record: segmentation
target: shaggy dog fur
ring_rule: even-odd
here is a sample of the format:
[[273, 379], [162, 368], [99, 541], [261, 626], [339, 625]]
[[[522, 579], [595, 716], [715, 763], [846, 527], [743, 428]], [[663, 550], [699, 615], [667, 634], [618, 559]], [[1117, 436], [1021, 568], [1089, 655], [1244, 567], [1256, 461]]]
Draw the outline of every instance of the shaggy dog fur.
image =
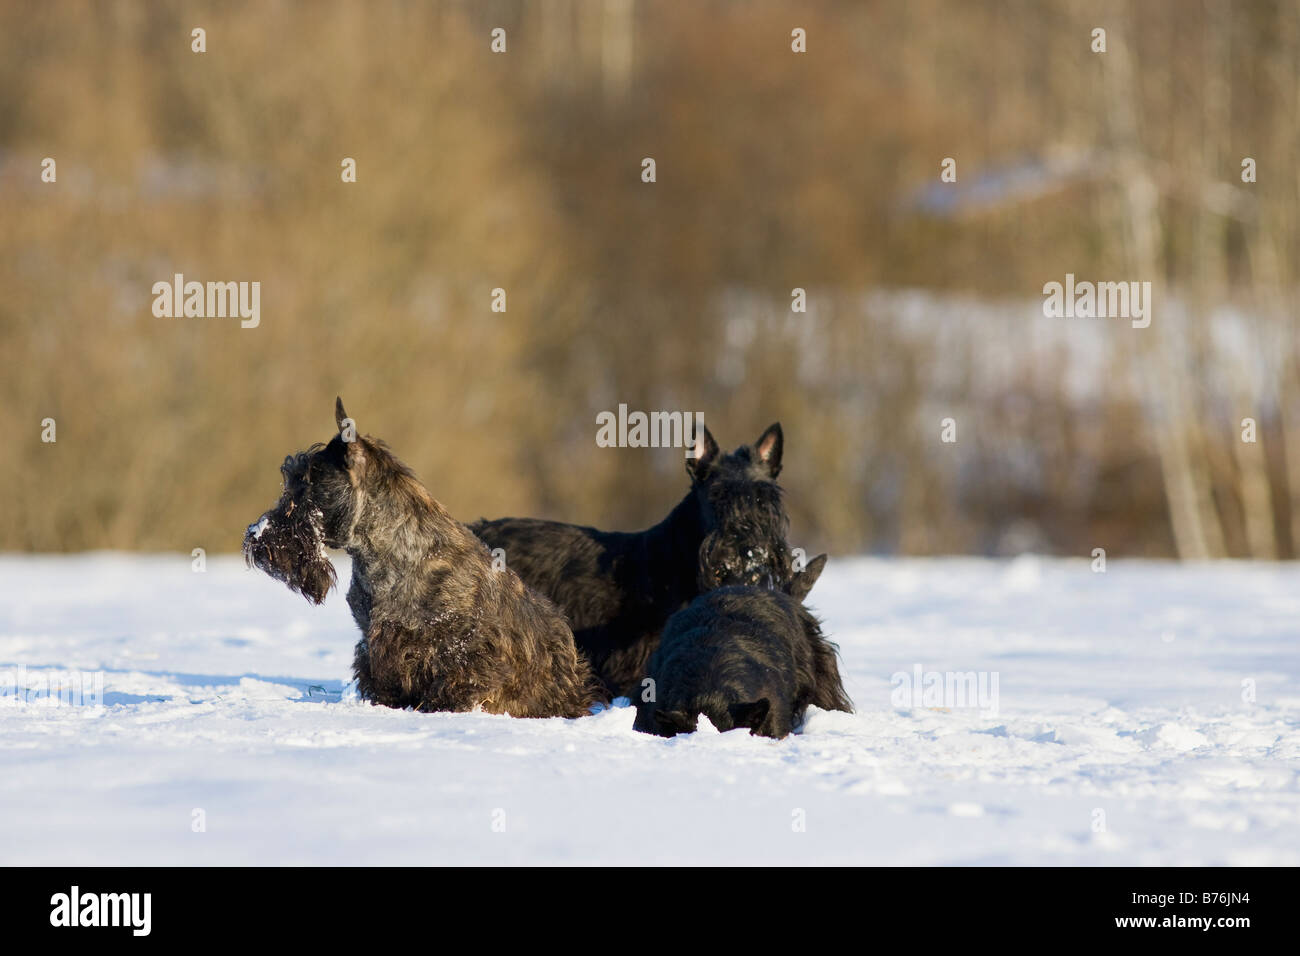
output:
[[852, 707], [842, 687], [834, 645], [823, 636], [819, 622], [801, 603], [823, 569], [827, 556], [821, 555], [792, 580], [787, 593], [751, 587], [725, 587], [703, 595], [668, 620], [661, 643], [649, 661], [649, 678], [637, 702], [636, 730], [667, 737], [695, 731], [699, 714], [704, 714], [720, 732], [746, 726], [756, 735], [783, 739], [802, 721], [808, 705], [851, 713]]
[[470, 527], [490, 548], [503, 548], [508, 565], [528, 584], [555, 602], [566, 613], [578, 644], [611, 695], [633, 695], [659, 640], [666, 619], [703, 592], [731, 584], [783, 587], [793, 574], [786, 539], [788, 524], [776, 479], [781, 469], [783, 437], [779, 423], [768, 428], [755, 444], [724, 455], [705, 427], [685, 465], [692, 483], [688, 494], [661, 523], [647, 530], [633, 533], [612, 532], [553, 521], [515, 518], [481, 520]]
[[352, 557], [352, 581], [346, 598], [362, 634], [353, 667], [361, 698], [381, 704], [430, 711], [467, 711], [477, 709], [520, 717], [583, 716], [603, 695], [562, 614], [544, 597], [528, 589], [513, 571], [496, 569], [484, 544], [448, 514], [408, 469], [377, 439], [357, 436], [339, 399], [335, 409], [340, 435], [287, 458], [281, 469], [285, 483], [281, 500], [245, 532], [245, 559], [316, 604], [322, 603], [336, 578], [324, 548], [342, 548]]

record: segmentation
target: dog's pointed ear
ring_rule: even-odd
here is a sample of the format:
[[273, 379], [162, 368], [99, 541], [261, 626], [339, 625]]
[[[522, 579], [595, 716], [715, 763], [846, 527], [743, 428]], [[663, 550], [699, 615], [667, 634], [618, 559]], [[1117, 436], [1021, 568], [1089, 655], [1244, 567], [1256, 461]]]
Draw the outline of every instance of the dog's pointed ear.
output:
[[824, 553], [810, 560], [803, 570], [793, 576], [789, 588], [789, 595], [797, 600], [802, 601], [812, 589], [824, 569], [828, 559], [828, 555]]
[[775, 479], [780, 472], [783, 449], [783, 434], [781, 426], [778, 422], [772, 424], [763, 434], [754, 445], [755, 460], [763, 466], [771, 478]]
[[702, 481], [718, 457], [719, 449], [718, 445], [706, 426], [701, 426], [700, 430], [694, 435], [694, 443], [686, 458], [686, 470], [693, 480]]
[[357, 432], [355, 421], [348, 416], [340, 397], [336, 397], [335, 416], [340, 438], [344, 442], [346, 462], [350, 470], [364, 461], [364, 453], [361, 439]]

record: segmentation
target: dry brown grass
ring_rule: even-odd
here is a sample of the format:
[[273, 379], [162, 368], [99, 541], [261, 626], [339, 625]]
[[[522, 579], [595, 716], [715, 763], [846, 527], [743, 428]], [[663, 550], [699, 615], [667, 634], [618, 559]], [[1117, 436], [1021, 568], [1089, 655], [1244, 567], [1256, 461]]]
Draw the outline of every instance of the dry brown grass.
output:
[[[701, 4], [636, 3], [633, 70], [625, 93], [610, 85], [600, 3], [80, 3], [55, 1], [0, 7], [0, 403], [6, 417], [0, 550], [236, 548], [244, 525], [275, 497], [281, 456], [330, 434], [332, 398], [341, 393], [363, 430], [384, 437], [460, 518], [526, 512], [626, 528], [652, 523], [679, 497], [686, 480], [675, 452], [597, 449], [594, 413], [617, 407], [701, 410], [722, 443], [752, 440], [771, 419], [785, 423], [793, 532], [808, 548], [988, 551], [1027, 521], [1051, 550], [1169, 553], [1173, 546], [1150, 429], [1159, 426], [1130, 387], [1106, 388], [1101, 406], [1078, 407], [1052, 379], [988, 381], [970, 345], [899, 335], [896, 321], [860, 307], [869, 288], [915, 286], [1029, 300], [1067, 271], [1127, 279], [1112, 184], [1097, 181], [953, 220], [901, 209], [902, 197], [937, 178], [939, 158], [957, 154], [963, 177], [1055, 147], [1103, 142], [1105, 102], [1087, 40], [1087, 3]], [[1296, 14], [1283, 5], [1237, 4], [1231, 23], [1233, 114], [1219, 177], [1231, 181], [1238, 152], [1260, 158], [1263, 225], [1215, 219], [1218, 250], [1229, 264], [1219, 301], [1290, 304], [1273, 324], [1293, 373], [1297, 253]], [[1199, 441], [1231, 553], [1247, 553], [1234, 422], [1254, 411], [1264, 424], [1278, 539], [1288, 555], [1300, 464], [1278, 451], [1295, 392], [1279, 384], [1243, 412], [1238, 381], [1209, 354], [1193, 367]], [[1204, 25], [1176, 1], [1121, 9], [1138, 36], [1147, 150], [1177, 168], [1205, 134], [1196, 108]], [[261, 281], [262, 326], [242, 331], [234, 320], [155, 319], [150, 287], [177, 271], [193, 279]], [[1204, 254], [1189, 239], [1207, 215], [1174, 188], [1162, 202], [1167, 287], [1190, 284]], [[938, 409], [960, 415], [967, 428], [960, 455], [936, 446]], [[1006, 465], [1027, 447], [1041, 457], [1038, 486], [1018, 486]], [[794, 285], [810, 289], [816, 309], [806, 318], [782, 310]], [[811, 53], [789, 54], [789, 29], [808, 28]], [[490, 54], [488, 29], [508, 28], [510, 53]], [[58, 159], [58, 185], [38, 182], [41, 157]], [[639, 183], [640, 159], [657, 158], [659, 183]], [[341, 184], [339, 161], [356, 157], [360, 182]], [[207, 29], [208, 53], [189, 52], [191, 27]], [[1251, 255], [1261, 242], [1277, 252], [1270, 274]], [[38, 422], [57, 419], [58, 443], [42, 444]], [[508, 290], [508, 313], [489, 311], [492, 288]], [[1140, 359], [1116, 345], [1116, 368]], [[822, 359], [800, 371], [809, 348]]]

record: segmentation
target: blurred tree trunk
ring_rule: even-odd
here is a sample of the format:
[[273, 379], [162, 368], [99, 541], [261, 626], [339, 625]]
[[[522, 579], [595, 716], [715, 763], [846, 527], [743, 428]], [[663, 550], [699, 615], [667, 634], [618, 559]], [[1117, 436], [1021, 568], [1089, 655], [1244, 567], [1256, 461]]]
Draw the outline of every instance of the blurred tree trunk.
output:
[[[1249, 233], [1248, 246], [1257, 307], [1278, 324], [1276, 342], [1279, 423], [1282, 436], [1282, 456], [1289, 515], [1290, 557], [1300, 559], [1300, 311], [1293, 298], [1298, 278], [1293, 268], [1286, 269], [1284, 250], [1288, 245], [1294, 255], [1300, 247], [1300, 166], [1295, 159], [1300, 156], [1300, 4], [1282, 4], [1278, 10], [1278, 41], [1265, 62], [1265, 71], [1279, 92], [1280, 114], [1291, 118], [1288, 136], [1282, 134], [1272, 153], [1276, 158], [1279, 183], [1289, 160], [1294, 178], [1288, 196], [1260, 204], [1259, 218]], [[1286, 235], [1286, 223], [1290, 224], [1290, 235]]]
[[[1196, 461], [1193, 452], [1195, 422], [1192, 389], [1186, 369], [1168, 338], [1166, 316], [1154, 316], [1149, 328], [1135, 331], [1138, 352], [1149, 374], [1149, 392], [1155, 392], [1152, 411], [1162, 410], [1153, 426], [1177, 552], [1181, 559], [1204, 559], [1224, 554], [1222, 533], [1203, 463]], [[1151, 281], [1156, 288], [1163, 288], [1158, 190], [1140, 142], [1138, 113], [1141, 92], [1137, 83], [1125, 31], [1132, 29], [1132, 17], [1119, 15], [1119, 7], [1113, 7], [1109, 22], [1118, 26], [1109, 31], [1103, 69], [1107, 86], [1108, 117], [1118, 158], [1117, 172], [1124, 203], [1127, 231], [1126, 253], [1140, 281]]]
[[633, 64], [635, 12], [635, 0], [604, 0], [602, 13], [601, 52], [601, 68], [604, 90], [607, 102], [616, 103], [624, 97], [630, 84]]
[[[1259, 422], [1263, 420], [1265, 390], [1246, 357], [1236, 354], [1221, 358], [1236, 410], [1230, 435], [1230, 445], [1236, 465], [1238, 490], [1249, 557], [1271, 559], [1277, 557], [1274, 517], [1265, 446], [1260, 440], [1251, 443], [1241, 440], [1239, 415], [1245, 414]], [[1205, 0], [1203, 27], [1204, 46], [1199, 195], [1204, 195], [1223, 178], [1223, 144], [1231, 140], [1231, 9], [1226, 0]], [[1195, 285], [1197, 295], [1191, 311], [1206, 326], [1215, 306], [1225, 300], [1228, 281], [1224, 240], [1224, 217], [1203, 203], [1198, 210], [1198, 267]], [[1272, 321], [1266, 312], [1249, 317], [1245, 330], [1251, 353], [1258, 354], [1259, 337], [1255, 326]], [[1212, 344], [1204, 341], [1206, 361], [1214, 358]]]

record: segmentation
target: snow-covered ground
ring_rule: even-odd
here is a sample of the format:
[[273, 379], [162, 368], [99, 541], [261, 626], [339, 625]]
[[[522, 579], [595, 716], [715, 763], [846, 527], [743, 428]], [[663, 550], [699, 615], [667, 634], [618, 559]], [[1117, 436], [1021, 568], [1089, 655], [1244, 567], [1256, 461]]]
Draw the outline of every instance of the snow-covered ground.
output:
[[[196, 574], [188, 556], [0, 557], [0, 864], [219, 864], [458, 863], [1299, 864], [1300, 851], [1300, 566], [1227, 564], [1185, 566], [1114, 561], [1100, 574], [1082, 560], [833, 560], [810, 600], [841, 647], [845, 680], [858, 714], [811, 713], [803, 732], [780, 742], [709, 730], [668, 741], [636, 734], [626, 705], [576, 721], [401, 712], [359, 703], [348, 684], [355, 630], [340, 592], [317, 609], [235, 558], [212, 559]], [[896, 673], [976, 673], [987, 693], [983, 708], [953, 700], [899, 700]], [[71, 684], [70, 670], [103, 673], [102, 704], [52, 705], [41, 688]]]

